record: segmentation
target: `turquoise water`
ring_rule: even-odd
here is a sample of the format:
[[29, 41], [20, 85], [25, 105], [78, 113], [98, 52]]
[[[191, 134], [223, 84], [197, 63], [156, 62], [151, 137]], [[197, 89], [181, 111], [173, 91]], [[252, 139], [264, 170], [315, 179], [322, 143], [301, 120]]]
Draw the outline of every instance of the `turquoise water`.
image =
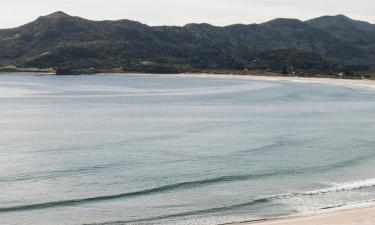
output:
[[375, 89], [367, 87], [250, 79], [242, 77], [229, 78], [182, 76], [130, 76], [120, 75], [67, 76], [3, 75], [0, 78], [0, 224], [13, 225], [150, 224], [187, 224], [208, 225], [294, 214], [307, 214], [342, 206], [359, 204], [371, 204], [375, 197]]

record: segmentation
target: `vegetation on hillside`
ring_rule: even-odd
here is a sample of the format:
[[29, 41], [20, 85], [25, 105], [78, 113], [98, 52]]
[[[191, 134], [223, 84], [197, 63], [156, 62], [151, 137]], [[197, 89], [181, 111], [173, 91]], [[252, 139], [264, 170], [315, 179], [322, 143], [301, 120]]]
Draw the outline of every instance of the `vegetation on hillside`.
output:
[[292, 75], [309, 76], [319, 74], [354, 77], [370, 76], [375, 70], [375, 25], [350, 19], [344, 16], [323, 17], [303, 22], [292, 19], [276, 19], [266, 23], [246, 25], [240, 24], [223, 27], [219, 27], [206, 24], [189, 24], [183, 27], [169, 26], [152, 27], [138, 22], [126, 20], [112, 21], [92, 21], [77, 17], [73, 17], [61, 12], [56, 12], [20, 27], [12, 29], [0, 30], [0, 67], [7, 68], [11, 65], [18, 70], [26, 71], [30, 68], [49, 71], [53, 68], [60, 74], [73, 74], [103, 72], [177, 73], [184, 72], [221, 72], [246, 73], [250, 71], [259, 71]]

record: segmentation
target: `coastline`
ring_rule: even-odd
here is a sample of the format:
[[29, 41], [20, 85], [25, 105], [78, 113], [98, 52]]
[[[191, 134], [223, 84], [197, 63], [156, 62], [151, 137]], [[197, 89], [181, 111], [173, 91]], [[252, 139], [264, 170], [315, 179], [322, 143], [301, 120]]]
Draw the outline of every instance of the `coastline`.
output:
[[[366, 225], [375, 224], [375, 206], [371, 206], [367, 204], [351, 204], [344, 207], [331, 208], [322, 210], [313, 215], [312, 214], [302, 215], [288, 215], [278, 218], [267, 218], [254, 221], [231, 223], [225, 225], [306, 225]], [[370, 80], [362, 79], [364, 80], [346, 79], [333, 78], [315, 77], [292, 77], [272, 75], [268, 76], [260, 75], [247, 75], [225, 74], [146, 74], [138, 74], [134, 73], [130, 74], [124, 73], [110, 73], [106, 74], [96, 74], [102, 76], [110, 75], [115, 76], [121, 76], [125, 75], [134, 76], [154, 76], [197, 77], [195, 78], [205, 77], [209, 78], [238, 79], [245, 82], [253, 80], [262, 81], [284, 81], [300, 83], [314, 83], [338, 86], [361, 87], [375, 88], [375, 80]], [[40, 73], [33, 73], [36, 75], [43, 75]], [[17, 73], [21, 75], [25, 75], [25, 73]], [[47, 76], [51, 74], [43, 74]], [[88, 77], [93, 75], [87, 75]]]
[[[287, 215], [283, 217], [269, 218], [251, 221], [247, 221], [232, 223], [228, 223], [223, 225], [375, 225], [375, 208], [374, 204], [369, 205], [367, 204], [358, 204], [354, 203], [347, 205], [323, 210], [315, 214], [299, 215]], [[284, 81], [306, 83], [316, 83], [329, 85], [350, 86], [375, 88], [375, 80], [363, 79], [350, 79], [319, 77], [304, 77], [273, 75], [250, 75], [228, 74], [180, 74], [181, 76], [202, 77], [231, 78], [241, 78], [264, 81]]]
[[330, 78], [302, 77], [288, 77], [276, 76], [272, 77], [262, 76], [250, 76], [254, 79], [267, 80], [282, 80], [296, 82], [304, 82], [329, 84], [338, 85], [354, 85], [361, 86], [374, 87], [375, 85], [375, 80], [361, 79], [346, 79], [334, 78]]
[[[226, 225], [375, 225], [375, 206], [363, 205], [361, 206], [354, 203], [351, 205], [347, 205], [343, 208], [340, 207], [331, 209], [314, 214], [300, 215], [290, 215], [282, 217], [260, 219], [260, 220], [238, 222], [225, 224]], [[248, 77], [250, 79], [258, 80], [281, 81], [285, 81], [307, 83], [317, 83], [333, 85], [344, 85], [375, 88], [375, 80], [361, 79], [362, 80], [348, 79], [317, 77], [296, 77], [274, 76], [245, 75], [244, 77]], [[225, 75], [223, 76], [238, 77], [238, 75]], [[212, 76], [211, 74], [206, 76]]]
[[288, 76], [283, 76], [279, 74], [264, 75], [248, 74], [221, 74], [199, 73], [191, 73], [169, 74], [158, 74], [136, 73], [98, 73], [98, 75], [112, 74], [113, 75], [120, 75], [143, 76], [156, 76], [161, 75], [174, 76], [197, 77], [205, 77], [210, 78], [208, 77], [223, 78], [242, 78], [255, 80], [276, 81], [286, 81], [306, 83], [318, 83], [336, 85], [352, 85], [366, 87], [375, 87], [375, 80], [365, 79], [354, 79], [332, 78], [323, 76], [319, 77], [310, 77]]
[[[263, 74], [235, 74], [229, 73], [225, 74], [215, 73], [187, 73], [165, 74], [143, 73], [136, 73], [132, 72], [126, 73], [108, 72], [110, 73], [98, 73], [90, 74], [70, 75], [73, 76], [81, 76], [104, 75], [117, 75], [146, 76], [154, 76], [165, 75], [176, 76], [199, 77], [206, 77], [229, 78], [246, 78], [256, 80], [282, 81], [287, 81], [309, 83], [319, 83], [337, 85], [354, 85], [371, 87], [375, 87], [375, 80], [369, 79], [338, 78], [334, 78], [327, 76], [322, 75], [320, 76], [303, 77], [297, 76], [283, 76], [280, 74], [275, 73]], [[0, 72], [0, 76], [3, 75], [38, 75], [61, 76], [71, 76], [69, 75], [57, 75], [53, 73], [49, 72], [34, 72], [36, 71], [25, 72]]]
[[225, 225], [371, 225], [375, 224], [375, 207], [365, 207], [367, 208], [350, 209], [338, 211], [323, 213], [314, 215], [296, 216], [284, 217], [253, 221], [233, 223], [227, 224]]
[[[236, 78], [240, 77], [243, 78], [247, 78], [255, 80], [280, 81], [287, 81], [307, 83], [319, 83], [337, 85], [354, 85], [371, 87], [375, 87], [375, 80], [363, 79], [344, 79], [340, 78], [318, 77], [304, 77], [292, 76], [270, 75], [251, 75], [229, 74], [179, 74], [181, 75], [188, 76], [211, 77], [219, 77], [217, 78], [223, 77]], [[137, 74], [132, 74], [135, 75]]]

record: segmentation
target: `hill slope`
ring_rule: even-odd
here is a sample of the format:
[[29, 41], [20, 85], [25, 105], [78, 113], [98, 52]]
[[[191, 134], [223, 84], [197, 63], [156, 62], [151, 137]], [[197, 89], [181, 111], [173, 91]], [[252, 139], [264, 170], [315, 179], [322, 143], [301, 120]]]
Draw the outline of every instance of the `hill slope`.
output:
[[331, 17], [322, 17], [304, 22], [292, 19], [277, 19], [261, 24], [244, 25], [240, 24], [223, 27], [219, 27], [206, 24], [189, 24], [183, 27], [169, 26], [161, 26], [153, 27], [133, 21], [126, 20], [110, 21], [92, 21], [77, 17], [70, 16], [62, 12], [57, 12], [40, 18], [30, 23], [13, 29], [0, 30], [0, 66], [9, 66], [45, 68], [53, 67], [79, 71], [111, 71], [115, 68], [120, 71], [159, 72], [163, 73], [172, 72], [186, 72], [264, 70], [284, 73], [289, 71], [305, 73], [337, 73], [345, 70], [350, 72], [367, 73], [373, 70], [375, 59], [375, 25], [364, 22], [352, 20], [342, 15]]

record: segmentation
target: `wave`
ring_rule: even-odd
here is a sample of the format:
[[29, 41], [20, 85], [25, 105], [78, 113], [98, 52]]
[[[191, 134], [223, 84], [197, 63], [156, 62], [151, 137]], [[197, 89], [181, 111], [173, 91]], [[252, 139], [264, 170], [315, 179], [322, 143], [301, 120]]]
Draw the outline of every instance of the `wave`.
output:
[[293, 198], [296, 197], [313, 196], [326, 194], [331, 193], [336, 193], [348, 191], [358, 190], [368, 188], [375, 187], [375, 178], [370, 178], [372, 179], [369, 179], [358, 181], [344, 183], [340, 183], [336, 184], [332, 187], [320, 189], [312, 191], [303, 192], [291, 193], [276, 195], [269, 198], [270, 200], [287, 199]]
[[[342, 192], [362, 189], [367, 188], [375, 187], [375, 178], [370, 179], [336, 184], [333, 187], [298, 193], [287, 193], [265, 197], [238, 204], [220, 207], [210, 208], [165, 215], [135, 220], [109, 222], [98, 224], [96, 225], [108, 225], [141, 223], [169, 219], [192, 216], [226, 212], [253, 206], [257, 206], [279, 200], [290, 199], [298, 197], [302, 197], [319, 195], [323, 195], [332, 192]], [[90, 203], [110, 200], [122, 198], [128, 198], [150, 194], [166, 192], [177, 189], [194, 187], [211, 183], [218, 182], [218, 178], [206, 180], [179, 183], [146, 190], [116, 195], [101, 196], [97, 197], [69, 200], [51, 202], [35, 204], [16, 206], [12, 207], [0, 208], [0, 213], [20, 211], [39, 210], [43, 209], [78, 205]], [[220, 179], [228, 180], [235, 179], [235, 177], [223, 177]], [[324, 210], [334, 208], [333, 207], [326, 207], [320, 209]], [[335, 208], [345, 206], [343, 205], [337, 205]]]
[[[359, 181], [335, 184], [333, 187], [320, 189], [312, 191], [303, 192], [291, 193], [282, 194], [269, 197], [269, 200], [276, 200], [289, 199], [297, 197], [301, 197], [312, 196], [322, 195], [330, 193], [336, 193], [348, 191], [351, 191], [375, 187], [375, 178], [370, 178], [372, 179], [368, 179]], [[326, 209], [330, 208], [332, 207], [326, 207], [328, 208]], [[338, 207], [340, 206], [335, 206]], [[321, 208], [324, 209], [326, 208]]]
[[[344, 183], [338, 184], [331, 188], [321, 189], [319, 190], [300, 193], [289, 193], [271, 196], [254, 200], [247, 202], [239, 204], [227, 206], [205, 209], [185, 212], [160, 216], [134, 220], [122, 221], [115, 221], [103, 223], [85, 224], [88, 225], [112, 225], [142, 223], [183, 217], [216, 213], [220, 213], [253, 206], [258, 206], [261, 204], [266, 204], [272, 201], [277, 200], [290, 199], [290, 198], [307, 196], [325, 194], [331, 192], [339, 192], [355, 190], [366, 188], [375, 187], [375, 178], [369, 179], [360, 181]], [[319, 209], [321, 210], [329, 210], [351, 205], [352, 203], [347, 203], [333, 206], [328, 206]], [[375, 199], [362, 202], [357, 202], [352, 204], [375, 203]]]
[[309, 192], [305, 193], [308, 195], [312, 195], [323, 194], [333, 192], [340, 192], [349, 191], [367, 188], [375, 187], [375, 178], [370, 178], [372, 179], [368, 179], [359, 181], [343, 183], [336, 184], [332, 187]]
[[254, 179], [258, 179], [276, 176], [288, 175], [296, 171], [294, 170], [281, 170], [268, 173], [252, 174], [225, 176], [213, 178], [194, 181], [190, 181], [172, 184], [144, 190], [126, 193], [112, 195], [100, 196], [89, 198], [76, 199], [68, 200], [56, 201], [16, 206], [6, 207], [0, 208], [0, 213], [5, 212], [21, 211], [32, 210], [37, 210], [58, 207], [73, 206], [91, 203], [95, 202], [99, 202], [117, 199], [122, 199], [162, 193], [178, 190], [182, 190], [187, 189], [203, 187], [204, 186], [217, 184], [230, 182], [243, 181]]
[[[358, 163], [358, 161], [365, 160], [365, 157], [352, 160], [346, 161], [324, 167], [319, 167], [295, 169], [278, 170], [267, 173], [252, 174], [236, 175], [224, 176], [200, 180], [183, 182], [138, 191], [111, 195], [99, 196], [88, 198], [74, 199], [32, 204], [27, 205], [13, 206], [0, 208], [0, 213], [7, 212], [33, 210], [37, 210], [57, 207], [72, 206], [118, 199], [122, 199], [142, 196], [162, 193], [180, 190], [196, 188], [223, 183], [243, 181], [260, 179], [278, 176], [302, 174], [309, 172], [315, 173], [324, 171], [328, 169], [343, 167], [345, 167], [349, 164]], [[340, 192], [371, 187], [375, 186], [375, 177], [374, 179], [338, 184], [330, 188], [323, 189], [304, 193], [284, 194], [276, 196], [270, 197], [270, 199], [284, 198], [288, 198], [306, 195], [311, 195], [322, 194], [330, 192]]]
[[335, 205], [328, 206], [320, 208], [319, 210], [329, 210], [334, 211], [340, 209], [350, 209], [365, 208], [370, 206], [374, 206], [375, 200], [375, 199], [371, 199], [371, 200], [360, 201], [348, 203], [344, 203]]
[[184, 212], [174, 214], [170, 214], [161, 216], [147, 218], [134, 220], [122, 221], [115, 221], [111, 222], [101, 223], [85, 224], [88, 225], [111, 225], [124, 224], [133, 223], [131, 224], [137, 223], [135, 224], [147, 222], [154, 221], [184, 217], [198, 215], [214, 213], [229, 211], [243, 208], [261, 204], [264, 204], [273, 199], [271, 198], [262, 198], [260, 199], [254, 200], [252, 201], [239, 204], [221, 207], [212, 208], [199, 210]]
[[8, 207], [0, 208], [0, 213], [5, 212], [21, 211], [32, 210], [37, 210], [56, 207], [73, 206], [96, 202], [106, 201], [110, 200], [137, 197], [151, 194], [155, 194], [185, 189], [195, 188], [218, 183], [235, 181], [242, 180], [246, 180], [252, 178], [257, 178], [267, 176], [272, 176], [276, 174], [269, 173], [271, 174], [247, 175], [229, 176], [225, 176], [209, 179], [195, 181], [183, 182], [144, 190], [133, 192], [113, 195], [99, 196], [90, 198], [86, 198], [78, 199], [57, 201], [25, 205]]
[[[322, 166], [314, 167], [299, 168], [295, 169], [289, 169], [277, 170], [266, 173], [253, 174], [233, 175], [207, 179], [198, 181], [184, 182], [181, 184], [190, 183], [209, 184], [213, 184], [225, 182], [229, 182], [242, 181], [254, 179], [265, 178], [273, 176], [279, 176], [292, 175], [318, 173], [332, 170], [333, 169], [337, 169], [344, 168], [357, 165], [369, 160], [372, 160], [375, 156], [375, 154], [370, 154], [368, 155], [348, 160]], [[62, 170], [50, 171], [34, 173], [27, 173], [19, 174], [15, 176], [4, 177], [0, 178], [0, 183], [4, 183], [24, 181], [46, 180], [51, 179], [83, 173], [94, 172], [98, 170], [111, 169], [122, 166], [122, 163], [107, 163], [109, 164], [104, 164], [85, 167]], [[264, 151], [268, 150], [277, 146], [277, 144], [270, 144], [270, 145], [252, 149], [244, 150], [235, 153], [239, 154], [243, 154], [249, 152]], [[176, 185], [180, 185], [178, 182]], [[281, 145], [281, 142], [278, 143]]]
[[[137, 197], [151, 194], [155, 194], [179, 190], [202, 187], [203, 186], [226, 182], [240, 181], [245, 180], [269, 177], [278, 175], [289, 174], [290, 171], [281, 171], [281, 172], [252, 175], [225, 176], [209, 179], [195, 181], [183, 182], [139, 191], [112, 195], [100, 196], [89, 198], [75, 199], [33, 204], [0, 208], [0, 212], [26, 211], [27, 210], [37, 210], [56, 207], [72, 206], [85, 204], [89, 203], [128, 198]], [[305, 195], [313, 195], [331, 192], [340, 192], [350, 190], [372, 187], [375, 186], [375, 178], [362, 181], [341, 184], [334, 187], [310, 192], [293, 194], [286, 194], [270, 197], [270, 199], [287, 198]]]
[[[7, 176], [0, 177], [0, 183], [20, 182], [31, 181], [37, 181], [53, 179], [70, 176], [77, 176], [83, 173], [92, 173], [110, 169], [112, 170], [116, 168], [124, 166], [122, 162], [108, 163], [90, 166], [86, 167], [74, 168], [64, 170], [46, 171], [23, 173]], [[261, 177], [268, 177], [274, 175], [287, 175], [310, 174], [324, 172], [336, 169], [345, 168], [361, 164], [367, 161], [375, 159], [375, 151], [355, 158], [330, 164], [320, 166], [292, 169], [277, 170], [269, 173], [254, 175], [246, 175], [230, 176], [235, 178], [230, 180], [223, 179], [224, 182], [239, 181]], [[222, 157], [236, 157], [245, 155], [250, 153], [271, 151], [284, 146], [288, 146], [297, 145], [311, 141], [315, 141], [315, 139], [305, 140], [301, 142], [292, 141], [287, 139], [280, 138], [269, 144], [258, 147], [238, 151], [227, 155], [223, 155]], [[94, 145], [83, 146], [83, 148], [100, 148], [115, 145], [127, 144], [134, 141], [138, 142], [143, 141], [177, 138], [179, 136], [173, 135], [157, 135], [153, 136], [145, 137], [129, 140], [125, 140], [117, 142], [112, 142]], [[58, 151], [70, 151], [76, 149], [75, 147], [71, 146], [63, 149], [58, 148], [47, 150], [41, 150], [37, 152], [44, 152], [49, 151], [53, 152]], [[371, 142], [365, 143], [370, 145], [373, 143]], [[220, 176], [217, 180], [221, 180]], [[168, 161], [163, 163], [170, 163]], [[198, 161], [201, 159], [195, 159]], [[235, 179], [237, 176], [238, 180]]]

